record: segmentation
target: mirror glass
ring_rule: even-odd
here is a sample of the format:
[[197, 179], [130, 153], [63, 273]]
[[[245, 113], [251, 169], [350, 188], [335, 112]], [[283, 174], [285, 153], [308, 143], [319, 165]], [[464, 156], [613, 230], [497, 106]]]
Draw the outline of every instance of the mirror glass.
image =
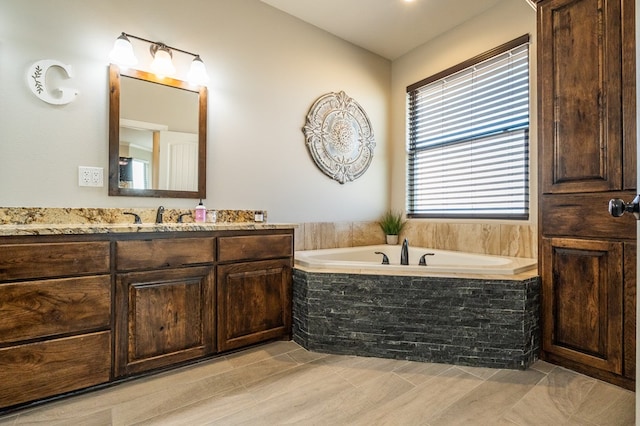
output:
[[206, 198], [206, 138], [207, 94], [206, 87], [191, 85], [183, 81], [167, 78], [160, 79], [153, 74], [137, 70], [121, 70], [115, 65], [110, 65], [110, 76], [109, 195], [191, 198]]

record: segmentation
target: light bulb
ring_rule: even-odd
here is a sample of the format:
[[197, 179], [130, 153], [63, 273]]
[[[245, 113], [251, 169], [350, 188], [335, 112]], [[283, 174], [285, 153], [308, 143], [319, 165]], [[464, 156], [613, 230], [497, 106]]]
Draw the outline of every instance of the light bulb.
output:
[[205, 85], [209, 82], [209, 77], [206, 71], [205, 65], [199, 56], [196, 56], [192, 62], [190, 69], [188, 73], [187, 78], [190, 83], [194, 85]]
[[169, 76], [174, 74], [176, 70], [172, 62], [172, 59], [170, 51], [166, 46], [160, 45], [157, 49], [154, 54], [154, 58], [150, 66], [151, 70], [160, 78], [164, 78], [165, 76]]
[[109, 58], [112, 62], [124, 67], [128, 67], [133, 66], [137, 63], [137, 59], [133, 51], [133, 48], [130, 41], [126, 35], [123, 32], [116, 40], [113, 48], [110, 53]]

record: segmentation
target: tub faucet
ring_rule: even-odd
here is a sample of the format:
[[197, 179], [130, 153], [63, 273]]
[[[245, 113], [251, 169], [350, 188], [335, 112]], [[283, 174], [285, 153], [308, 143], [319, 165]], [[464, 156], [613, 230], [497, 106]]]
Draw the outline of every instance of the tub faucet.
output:
[[400, 260], [401, 265], [409, 265], [408, 243], [408, 242], [409, 241], [405, 238], [402, 244]]
[[385, 253], [378, 251], [376, 251], [375, 254], [379, 254], [382, 255], [382, 263], [383, 265], [387, 265], [390, 264], [389, 261], [388, 257]]
[[163, 222], [163, 216], [164, 210], [165, 210], [163, 206], [159, 206], [157, 210], [156, 219], [156, 224], [164, 223]]
[[436, 254], [434, 253], [426, 253], [422, 255], [419, 260], [419, 266], [427, 266], [426, 260], [426, 256], [433, 256]]

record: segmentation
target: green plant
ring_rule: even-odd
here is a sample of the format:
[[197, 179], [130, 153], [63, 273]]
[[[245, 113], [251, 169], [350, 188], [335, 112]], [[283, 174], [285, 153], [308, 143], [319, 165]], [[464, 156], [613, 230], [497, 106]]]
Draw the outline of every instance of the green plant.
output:
[[383, 231], [387, 235], [398, 235], [401, 231], [406, 223], [402, 218], [402, 213], [390, 210], [385, 212], [378, 222], [379, 225]]

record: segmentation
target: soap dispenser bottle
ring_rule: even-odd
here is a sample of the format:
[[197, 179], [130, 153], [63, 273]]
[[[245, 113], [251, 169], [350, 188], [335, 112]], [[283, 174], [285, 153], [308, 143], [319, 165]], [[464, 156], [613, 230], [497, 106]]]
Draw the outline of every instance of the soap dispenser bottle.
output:
[[203, 204], [202, 200], [200, 200], [199, 204], [196, 206], [195, 211], [195, 222], [198, 223], [202, 223], [206, 222], [206, 208]]

